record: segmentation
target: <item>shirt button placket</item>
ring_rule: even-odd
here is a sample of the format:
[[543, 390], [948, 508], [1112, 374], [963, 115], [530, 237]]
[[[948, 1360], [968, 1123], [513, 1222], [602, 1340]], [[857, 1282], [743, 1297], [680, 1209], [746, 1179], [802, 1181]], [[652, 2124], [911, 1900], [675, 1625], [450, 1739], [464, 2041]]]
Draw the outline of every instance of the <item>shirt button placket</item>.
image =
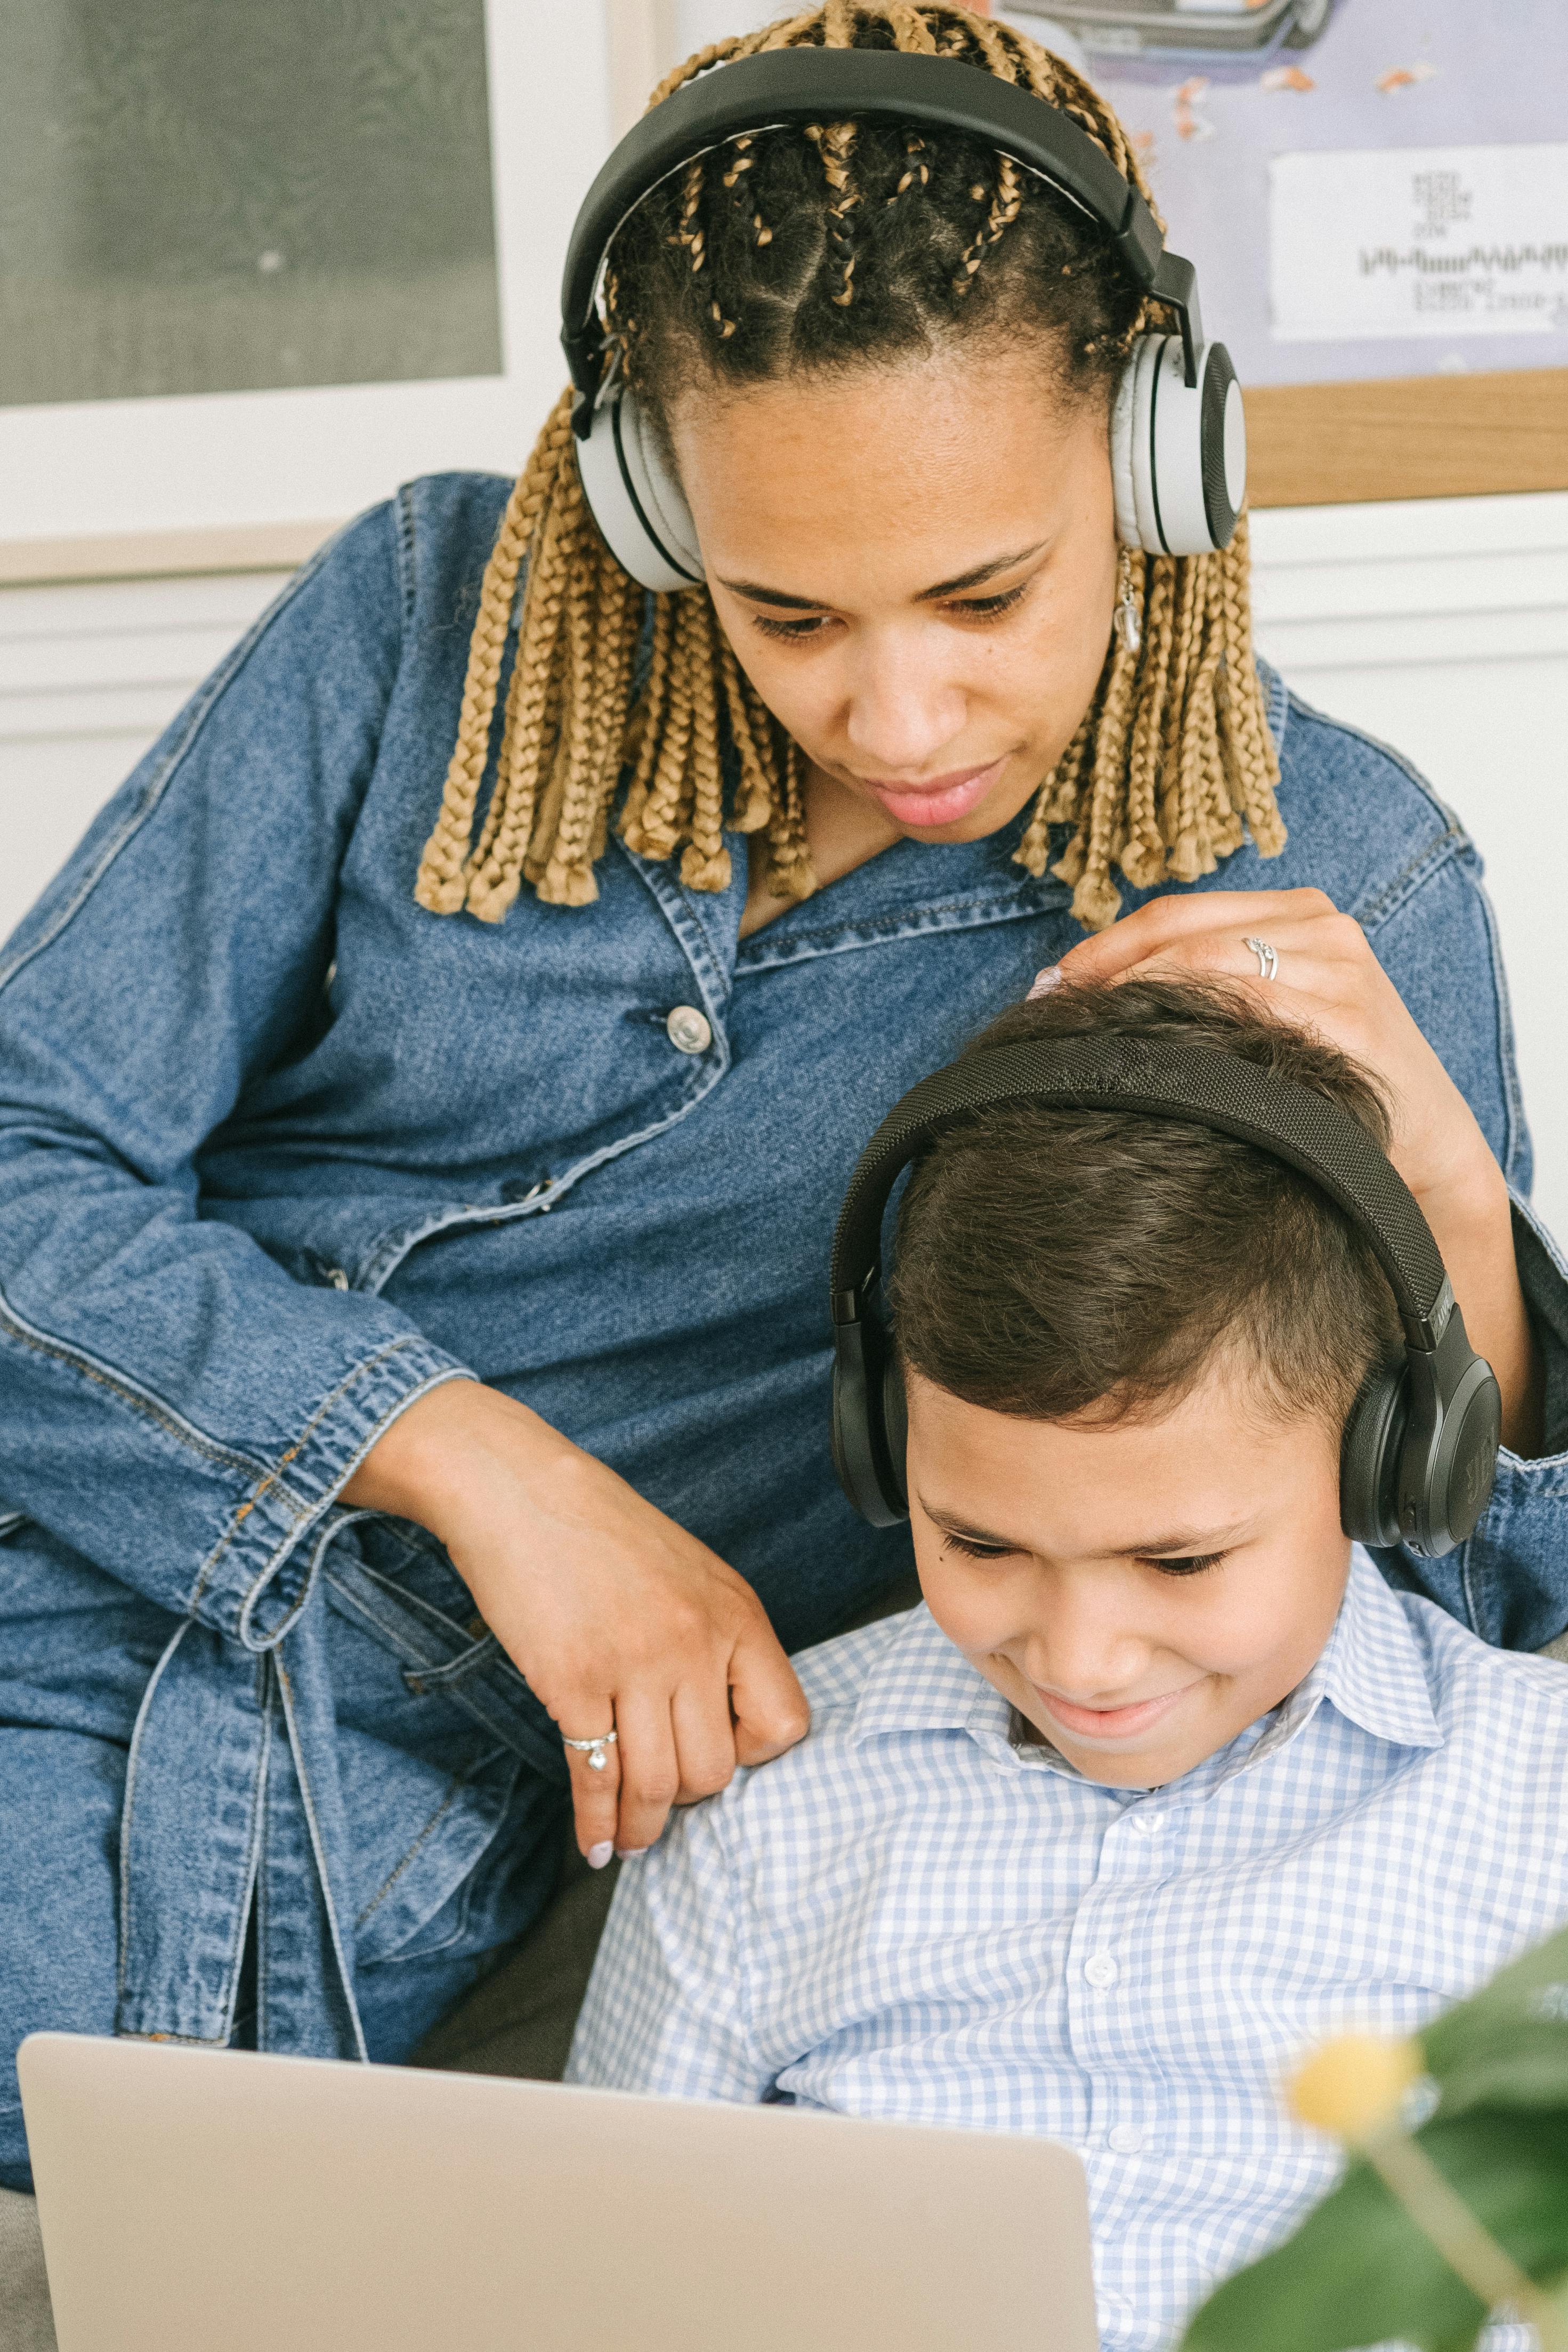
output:
[[1148, 1879], [1157, 1857], [1142, 1836], [1130, 1837], [1131, 1815], [1125, 1811], [1109, 1824], [1100, 1847], [1094, 1884], [1085, 1891], [1075, 1919], [1066, 1974], [1068, 2041], [1087, 2079], [1089, 2137], [1110, 2161], [1123, 2161], [1146, 2146], [1148, 2116], [1143, 2113], [1141, 2086], [1142, 2036], [1135, 2005], [1124, 1997], [1136, 1973], [1134, 1949], [1127, 1941], [1141, 1906], [1126, 1882]]

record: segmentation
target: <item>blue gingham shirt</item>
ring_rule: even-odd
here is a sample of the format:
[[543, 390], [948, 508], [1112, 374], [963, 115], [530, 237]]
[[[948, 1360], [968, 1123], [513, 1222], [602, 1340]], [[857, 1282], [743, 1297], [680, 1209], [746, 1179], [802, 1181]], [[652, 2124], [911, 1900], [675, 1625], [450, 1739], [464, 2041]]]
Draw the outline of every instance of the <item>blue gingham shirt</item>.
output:
[[[795, 1661], [814, 1712], [807, 1741], [677, 1819], [660, 1845], [625, 1869], [574, 2046], [568, 2079], [685, 2097], [795, 2102], [841, 2113], [1042, 2134], [1073, 2146], [1088, 2168], [1102, 2339], [1111, 2352], [1149, 2352], [1169, 2341], [1206, 2287], [1286, 2235], [1337, 2174], [1335, 2147], [1289, 2120], [1280, 2080], [1314, 2043], [1350, 2025], [1392, 2033], [1415, 2029], [1568, 1917], [1568, 1665], [1489, 1648], [1429, 1602], [1393, 1591], [1358, 1549], [1333, 1634], [1310, 1675], [1282, 1705], [1181, 1780], [1149, 1792], [1110, 1790], [1082, 1777], [1050, 1748], [1015, 1745], [1009, 1706], [950, 1644], [923, 1608], [822, 1646]], [[1496, 2329], [1490, 2352], [1521, 2334]]]

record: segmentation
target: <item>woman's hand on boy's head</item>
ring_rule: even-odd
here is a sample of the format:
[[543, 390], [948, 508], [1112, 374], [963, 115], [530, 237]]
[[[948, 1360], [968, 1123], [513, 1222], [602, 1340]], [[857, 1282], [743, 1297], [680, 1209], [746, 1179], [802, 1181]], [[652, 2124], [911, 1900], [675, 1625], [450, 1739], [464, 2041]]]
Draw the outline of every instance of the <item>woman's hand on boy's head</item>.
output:
[[[1492, 1197], [1502, 1181], [1474, 1116], [1405, 1005], [1358, 923], [1318, 889], [1161, 896], [1070, 950], [1058, 968], [1066, 982], [1102, 982], [1169, 973], [1216, 976], [1246, 988], [1262, 1010], [1283, 1021], [1316, 1030], [1380, 1078], [1388, 1097], [1394, 1123], [1393, 1160], [1413, 1192], [1424, 1202], [1456, 1192]], [[1273, 978], [1266, 978], [1249, 938], [1268, 943], [1278, 959]]]
[[[1506, 1182], [1470, 1108], [1403, 1002], [1358, 923], [1319, 889], [1163, 895], [1069, 950], [1058, 969], [1066, 983], [1089, 983], [1168, 973], [1217, 976], [1241, 986], [1273, 1017], [1319, 1032], [1381, 1080], [1393, 1115], [1393, 1162], [1420, 1203], [1441, 1249], [1473, 1343], [1492, 1365], [1504, 1398], [1504, 1443], [1526, 1454], [1540, 1441], [1539, 1370], [1518, 1280]], [[1277, 958], [1273, 977], [1266, 977], [1249, 938], [1267, 943]]]

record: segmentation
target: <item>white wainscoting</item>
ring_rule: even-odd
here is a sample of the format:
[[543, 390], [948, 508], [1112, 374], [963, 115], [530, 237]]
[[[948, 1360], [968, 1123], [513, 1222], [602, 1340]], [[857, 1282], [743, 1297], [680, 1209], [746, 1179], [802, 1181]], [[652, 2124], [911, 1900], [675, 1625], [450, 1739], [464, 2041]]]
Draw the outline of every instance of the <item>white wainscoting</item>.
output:
[[1484, 856], [1509, 971], [1524, 1092], [1537, 1146], [1536, 1201], [1554, 1231], [1568, 1234], [1568, 1064], [1561, 1027], [1568, 984], [1563, 953], [1568, 935], [1568, 494], [1265, 511], [1255, 519], [1257, 634], [1261, 647], [1304, 698], [1399, 749], [1458, 813]]
[[[1511, 981], [1521, 1061], [1538, 1149], [1537, 1196], [1550, 1223], [1568, 1234], [1568, 1058], [1560, 1041], [1568, 933], [1568, 494], [1264, 512], [1255, 519], [1258, 632], [1262, 649], [1310, 701], [1400, 748], [1459, 812], [1486, 857]], [[0, 590], [0, 936], [6, 932], [156, 732], [288, 575], [264, 572]]]
[[102, 803], [195, 688], [289, 578], [287, 571], [0, 588], [0, 937], [5, 935], [65, 858]]

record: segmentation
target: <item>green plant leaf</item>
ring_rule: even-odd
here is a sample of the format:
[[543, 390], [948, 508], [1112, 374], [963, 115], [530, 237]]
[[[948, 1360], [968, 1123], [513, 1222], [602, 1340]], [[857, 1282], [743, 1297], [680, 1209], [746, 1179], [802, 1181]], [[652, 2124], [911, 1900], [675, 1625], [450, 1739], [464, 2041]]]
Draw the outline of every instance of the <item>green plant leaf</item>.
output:
[[1473, 2106], [1568, 2109], [1568, 1930], [1563, 1930], [1523, 1956], [1477, 1993], [1437, 2020], [1421, 2036], [1426, 2064], [1441, 2090], [1440, 2116], [1452, 2117]]
[[[1348, 2352], [1391, 2338], [1415, 2342], [1430, 2352], [1457, 2352], [1472, 2342], [1487, 2315], [1366, 2164], [1358, 2162], [1289, 2241], [1219, 2287], [1191, 2318], [1183, 2352]], [[1436, 2118], [1418, 2135], [1421, 2144], [1476, 2214], [1530, 2275], [1546, 2284], [1568, 2273], [1568, 2113], [1473, 2108], [1451, 2119]]]

